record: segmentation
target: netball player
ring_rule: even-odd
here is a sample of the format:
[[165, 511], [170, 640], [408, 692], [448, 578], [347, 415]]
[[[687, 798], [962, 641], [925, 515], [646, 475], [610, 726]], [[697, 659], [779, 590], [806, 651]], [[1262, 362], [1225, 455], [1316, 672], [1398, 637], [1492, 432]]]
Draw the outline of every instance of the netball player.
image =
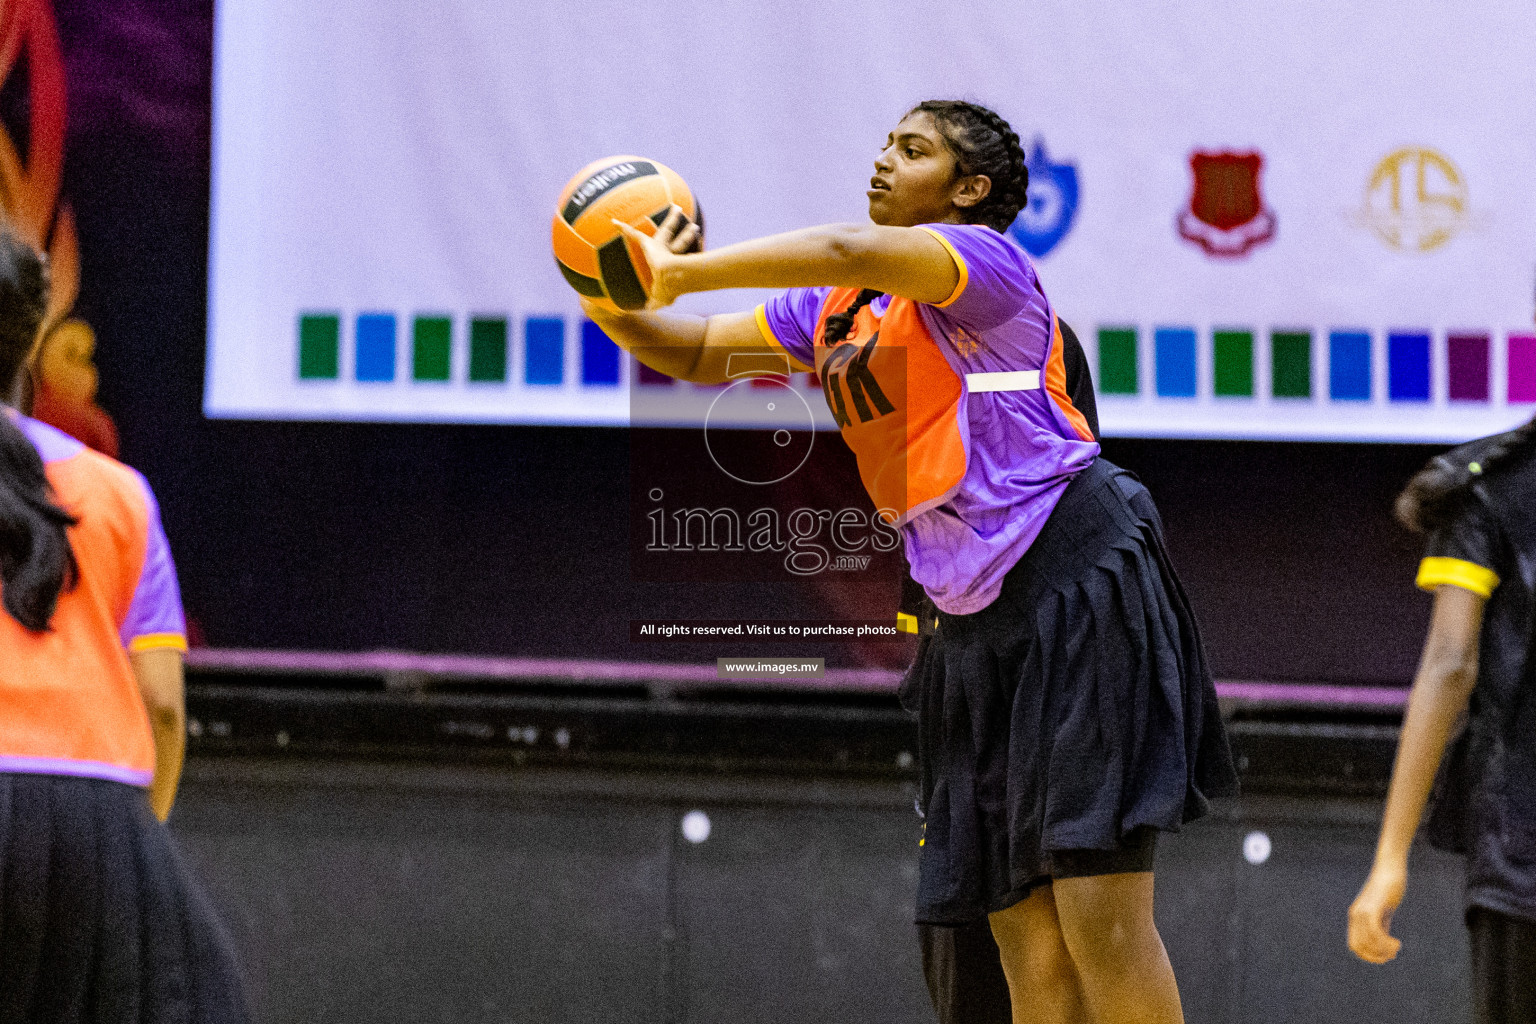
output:
[[[1011, 1002], [997, 944], [985, 917], [962, 926], [917, 925], [926, 984], [940, 1024], [1008, 1024], [1012, 1019]], [[1073, 406], [1078, 409], [1095, 440], [1100, 436], [1095, 391], [1086, 353], [1071, 326], [1063, 319], [1058, 318], [1062, 341], [1066, 392]], [[935, 612], [919, 584], [912, 580], [909, 571], [903, 584], [902, 610], [909, 622], [932, 624]], [[924, 658], [923, 648], [931, 642], [932, 629], [920, 630], [919, 653], [904, 681], [903, 692], [910, 700], [916, 673]]]
[[738, 287], [790, 288], [754, 312], [703, 318], [656, 312], [617, 314], [586, 307], [608, 334], [658, 371], [700, 382], [726, 381], [733, 351], [777, 349], [799, 370], [815, 371], [876, 508], [887, 510], [902, 533], [912, 573], [936, 607], [937, 629], [911, 679], [919, 719], [925, 829], [917, 898], [918, 922], [956, 926], [989, 917], [1019, 1021], [1181, 1021], [1176, 984], [1151, 914], [1155, 836], [1205, 813], [1208, 795], [1230, 791], [1235, 779], [1196, 625], [1165, 554], [1157, 512], [1141, 485], [1105, 460], [1065, 390], [1061, 339], [1054, 314], [1027, 256], [1003, 236], [1024, 201], [1026, 178], [1018, 137], [998, 114], [974, 104], [933, 100], [902, 118], [878, 156], [868, 194], [871, 225], [817, 227], [689, 255], [696, 231], [675, 212], [653, 238], [624, 228], [646, 261], [653, 309], [689, 292]]
[[[135, 471], [8, 407], [0, 407], [0, 775], [0, 1024], [148, 1024], [238, 1024], [247, 1018], [228, 945], [209, 907], [183, 867], [162, 824], [172, 806], [185, 748], [181, 653], [185, 648], [183, 618], [175, 573], [153, 495]], [[46, 304], [46, 270], [37, 252], [0, 227], [0, 396], [13, 397], [21, 368], [36, 344]]]
[[1470, 715], [1449, 756], [1428, 831], [1434, 845], [1467, 855], [1466, 918], [1471, 940], [1475, 1018], [1480, 1023], [1536, 1020], [1536, 632], [1536, 422], [1520, 429], [1471, 443], [1435, 459], [1413, 479], [1396, 506], [1401, 522], [1430, 536], [1416, 582], [1434, 594], [1430, 629], [1405, 716], [1374, 864], [1349, 912], [1348, 945], [1361, 959], [1381, 964], [1394, 958], [1402, 943], [1388, 933], [1391, 918], [1406, 890], [1408, 853], [1453, 727], [1470, 702]]

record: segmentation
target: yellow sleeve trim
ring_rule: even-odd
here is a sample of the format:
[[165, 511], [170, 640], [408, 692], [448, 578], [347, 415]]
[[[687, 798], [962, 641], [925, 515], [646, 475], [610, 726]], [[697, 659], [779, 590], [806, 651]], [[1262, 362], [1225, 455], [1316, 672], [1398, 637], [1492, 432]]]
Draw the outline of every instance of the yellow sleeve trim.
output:
[[948, 298], [942, 302], [934, 304], [937, 308], [943, 308], [949, 306], [961, 296], [968, 284], [968, 268], [964, 259], [944, 235], [930, 227], [923, 226], [923, 230], [927, 231], [941, 243], [951, 256], [958, 271], [958, 279], [955, 288]]
[[917, 634], [919, 631], [919, 624], [916, 616], [908, 613], [900, 612], [897, 616], [897, 628], [899, 632], [911, 634]]
[[187, 642], [184, 634], [174, 633], [154, 633], [140, 635], [131, 639], [127, 649], [134, 654], [150, 650], [163, 649], [174, 649], [185, 653], [187, 649]]
[[1499, 576], [1491, 570], [1472, 562], [1448, 557], [1430, 557], [1423, 559], [1415, 582], [1420, 589], [1431, 590], [1440, 585], [1452, 585], [1469, 591], [1485, 599], [1489, 599], [1500, 582]]
[[755, 314], [757, 325], [762, 336], [771, 347], [783, 353], [794, 371], [806, 373], [814, 372], [812, 367], [806, 366], [789, 351], [775, 335], [766, 317], [766, 304], [761, 304], [756, 307]]

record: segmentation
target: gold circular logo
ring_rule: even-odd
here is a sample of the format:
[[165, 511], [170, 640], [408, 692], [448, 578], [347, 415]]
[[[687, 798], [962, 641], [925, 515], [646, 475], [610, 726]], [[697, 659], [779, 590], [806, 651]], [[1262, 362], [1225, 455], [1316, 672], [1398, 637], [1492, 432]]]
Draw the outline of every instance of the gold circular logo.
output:
[[1393, 248], [1423, 252], [1431, 251], [1446, 244], [1467, 222], [1467, 189], [1460, 172], [1444, 155], [1428, 148], [1406, 147], [1387, 155], [1375, 168], [1366, 190], [1363, 218], [1381, 239]]

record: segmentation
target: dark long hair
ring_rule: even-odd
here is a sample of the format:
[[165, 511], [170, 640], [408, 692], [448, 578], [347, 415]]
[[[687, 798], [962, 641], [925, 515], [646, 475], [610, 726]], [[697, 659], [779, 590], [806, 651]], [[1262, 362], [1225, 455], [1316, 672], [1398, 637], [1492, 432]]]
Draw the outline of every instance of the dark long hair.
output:
[[[66, 530], [78, 521], [56, 504], [38, 452], [8, 415], [0, 411], [0, 582], [5, 610], [31, 632], [47, 631], [61, 592], [78, 580], [78, 567]], [[0, 392], [9, 397], [36, 339], [46, 310], [49, 276], [39, 252], [0, 225]]]
[[1536, 448], [1536, 417], [1523, 426], [1475, 445], [1470, 456], [1464, 457], [1465, 448], [1435, 457], [1412, 479], [1396, 501], [1395, 514], [1400, 523], [1416, 532], [1427, 533], [1446, 525], [1455, 517], [1476, 481], [1496, 471], [1519, 456]]
[[[992, 187], [983, 201], [965, 211], [969, 223], [982, 224], [1002, 233], [1007, 231], [1027, 201], [1028, 172], [1019, 138], [1005, 119], [987, 107], [965, 101], [947, 100], [927, 100], [914, 107], [906, 116], [921, 112], [929, 114], [956, 160], [958, 176], [987, 175]], [[857, 312], [883, 293], [865, 288], [848, 308], [827, 318], [822, 342], [828, 347], [835, 346], [851, 333]]]

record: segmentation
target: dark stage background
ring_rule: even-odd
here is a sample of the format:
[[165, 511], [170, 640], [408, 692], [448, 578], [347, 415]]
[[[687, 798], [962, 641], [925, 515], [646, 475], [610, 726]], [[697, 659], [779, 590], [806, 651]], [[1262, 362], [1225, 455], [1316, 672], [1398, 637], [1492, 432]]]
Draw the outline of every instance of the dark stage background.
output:
[[[82, 264], [79, 314], [97, 329], [101, 404], [119, 423], [123, 459], [145, 472], [160, 496], [188, 607], [203, 643], [216, 646], [357, 650], [374, 649], [671, 660], [729, 652], [629, 643], [631, 617], [808, 617], [827, 613], [823, 598], [804, 588], [633, 584], [629, 580], [628, 434], [616, 429], [415, 426], [208, 421], [201, 413], [205, 342], [212, 10], [207, 0], [56, 0], [71, 96], [64, 193], [78, 217]], [[1429, 603], [1411, 587], [1418, 544], [1389, 520], [1391, 496], [1434, 449], [1409, 446], [1111, 440], [1107, 456], [1140, 474], [1162, 506], [1172, 551], [1203, 621], [1216, 670], [1222, 678], [1402, 683], [1412, 675]], [[845, 665], [866, 654], [845, 649]]]

